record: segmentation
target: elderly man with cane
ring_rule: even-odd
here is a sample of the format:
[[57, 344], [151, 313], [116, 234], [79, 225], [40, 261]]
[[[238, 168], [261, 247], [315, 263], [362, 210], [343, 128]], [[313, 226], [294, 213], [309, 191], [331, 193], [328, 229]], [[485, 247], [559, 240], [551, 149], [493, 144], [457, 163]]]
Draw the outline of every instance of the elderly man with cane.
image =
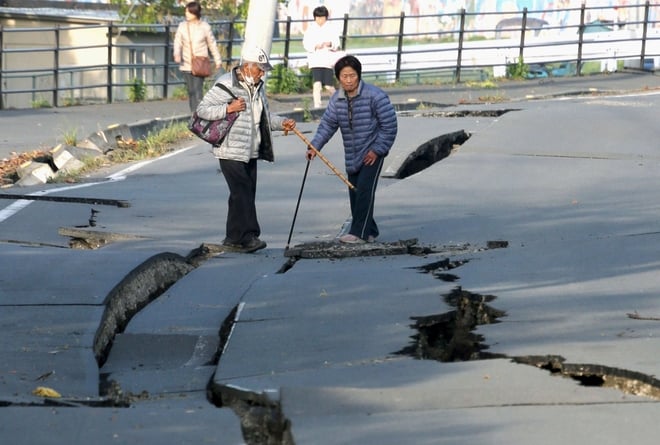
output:
[[266, 247], [266, 243], [259, 238], [261, 231], [256, 212], [257, 164], [258, 160], [274, 161], [272, 130], [293, 131], [296, 121], [269, 112], [263, 79], [266, 72], [272, 68], [267, 55], [261, 47], [246, 46], [242, 50], [241, 64], [218, 79], [215, 86], [206, 94], [197, 108], [197, 114], [207, 120], [215, 120], [224, 119], [229, 113], [238, 113], [238, 117], [222, 142], [213, 148], [214, 156], [219, 159], [220, 167], [229, 189], [228, 207], [226, 225], [226, 236], [222, 244], [226, 250], [248, 253], [257, 251]]

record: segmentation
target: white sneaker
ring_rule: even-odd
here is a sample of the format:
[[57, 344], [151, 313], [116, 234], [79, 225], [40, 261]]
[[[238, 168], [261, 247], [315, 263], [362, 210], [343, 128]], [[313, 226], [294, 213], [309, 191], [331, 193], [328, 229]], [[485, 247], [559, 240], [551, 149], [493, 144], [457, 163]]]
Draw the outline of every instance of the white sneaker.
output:
[[371, 235], [370, 235], [367, 240], [367, 243], [372, 243], [376, 242], [376, 237]]
[[366, 242], [362, 239], [354, 235], [350, 234], [347, 234], [340, 237], [339, 236], [339, 240], [341, 243], [352, 244], [362, 244]]

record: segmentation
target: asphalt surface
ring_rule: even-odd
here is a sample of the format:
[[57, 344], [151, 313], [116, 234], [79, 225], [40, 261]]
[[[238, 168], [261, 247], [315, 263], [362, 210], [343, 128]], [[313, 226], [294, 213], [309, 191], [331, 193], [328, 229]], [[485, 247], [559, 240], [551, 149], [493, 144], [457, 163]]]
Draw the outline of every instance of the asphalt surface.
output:
[[[349, 216], [346, 188], [321, 162], [314, 161], [304, 182], [304, 144], [294, 135], [276, 135], [276, 163], [260, 165], [257, 204], [267, 249], [251, 255], [200, 250], [196, 248], [220, 243], [224, 234], [226, 187], [206, 145], [193, 141], [161, 159], [105, 168], [78, 183], [3, 189], [3, 193], [128, 201], [127, 208], [72, 202], [3, 200], [0, 205], [0, 438], [7, 443], [77, 443], [462, 444], [656, 444], [660, 394], [658, 253], [660, 165], [658, 116], [660, 77], [647, 73], [622, 73], [584, 78], [502, 83], [492, 89], [438, 86], [387, 90], [399, 108], [400, 134], [386, 163], [375, 206], [382, 239], [367, 248], [341, 252], [332, 243]], [[167, 102], [0, 112], [3, 153], [55, 146], [63, 126], [77, 125], [81, 136], [113, 124], [187, 115], [186, 102]], [[106, 239], [94, 249], [73, 249], [61, 228], [102, 233]], [[273, 111], [292, 114], [302, 97], [271, 98]], [[335, 137], [323, 152], [339, 169], [343, 167], [340, 140]], [[285, 250], [301, 182], [305, 186], [290, 249]], [[15, 140], [13, 130], [28, 117], [40, 125]], [[313, 134], [315, 122], [298, 125], [305, 134]], [[413, 249], [399, 249], [401, 240], [412, 240]]]
[[[98, 131], [119, 124], [133, 125], [158, 119], [182, 118], [190, 114], [186, 100], [168, 100], [162, 101], [35, 109], [13, 110], [0, 110], [0, 158], [8, 157], [14, 152], [25, 152], [39, 149], [48, 151], [74, 134], [79, 141]], [[387, 88], [393, 102], [402, 105], [417, 102], [429, 102], [440, 105], [452, 105], [469, 103], [498, 102], [503, 103], [562, 95], [590, 94], [596, 92], [638, 91], [647, 88], [658, 88], [660, 82], [657, 75], [635, 72], [574, 78], [559, 78], [523, 81], [502, 81], [492, 88], [466, 84], [434, 86], [412, 86], [404, 88]], [[270, 103], [273, 112], [290, 113], [296, 109], [301, 110], [310, 97], [303, 95], [271, 96]], [[302, 111], [293, 114], [302, 120]]]

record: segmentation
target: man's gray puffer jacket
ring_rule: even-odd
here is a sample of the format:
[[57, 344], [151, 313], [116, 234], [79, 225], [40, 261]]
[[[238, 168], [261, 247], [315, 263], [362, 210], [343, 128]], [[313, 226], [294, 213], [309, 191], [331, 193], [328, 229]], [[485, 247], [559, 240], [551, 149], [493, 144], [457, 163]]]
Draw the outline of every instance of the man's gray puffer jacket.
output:
[[[240, 85], [236, 76], [237, 67], [217, 78], [216, 83], [220, 82], [230, 90], [235, 96], [244, 98], [246, 105], [246, 110], [239, 113], [239, 117], [234, 123], [227, 136], [221, 144], [213, 147], [213, 154], [217, 158], [246, 162], [250, 161], [250, 154], [254, 135], [253, 130], [255, 126], [253, 121], [252, 104], [248, 91]], [[282, 129], [282, 124], [285, 118], [269, 112], [268, 105], [264, 92], [265, 86], [262, 82], [257, 91], [263, 105], [260, 128], [261, 136], [261, 143], [259, 149], [259, 158], [270, 162], [274, 161], [272, 130]], [[196, 111], [201, 118], [208, 120], [214, 120], [223, 119], [226, 115], [227, 105], [234, 99], [231, 95], [215, 84], [204, 96]]]
[[364, 157], [369, 150], [373, 151], [380, 157], [386, 157], [395, 141], [398, 129], [396, 112], [385, 92], [376, 86], [360, 81], [357, 95], [350, 99], [350, 110], [348, 100], [343, 89], [339, 88], [332, 96], [322, 117], [316, 133], [311, 143], [316, 148], [320, 150], [332, 137], [339, 128], [341, 132], [345, 153], [345, 167], [348, 174], [354, 174], [361, 170]]

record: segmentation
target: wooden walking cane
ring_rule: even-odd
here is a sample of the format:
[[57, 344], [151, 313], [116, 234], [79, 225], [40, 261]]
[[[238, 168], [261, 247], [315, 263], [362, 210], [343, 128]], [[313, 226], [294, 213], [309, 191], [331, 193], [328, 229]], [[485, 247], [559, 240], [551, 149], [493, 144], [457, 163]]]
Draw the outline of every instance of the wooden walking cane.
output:
[[336, 175], [347, 185], [350, 189], [355, 190], [356, 188], [324, 155], [322, 155], [320, 151], [312, 145], [310, 141], [296, 128], [293, 128], [293, 132], [300, 137], [303, 142], [305, 142], [308, 147], [312, 149], [315, 153], [331, 170]]

